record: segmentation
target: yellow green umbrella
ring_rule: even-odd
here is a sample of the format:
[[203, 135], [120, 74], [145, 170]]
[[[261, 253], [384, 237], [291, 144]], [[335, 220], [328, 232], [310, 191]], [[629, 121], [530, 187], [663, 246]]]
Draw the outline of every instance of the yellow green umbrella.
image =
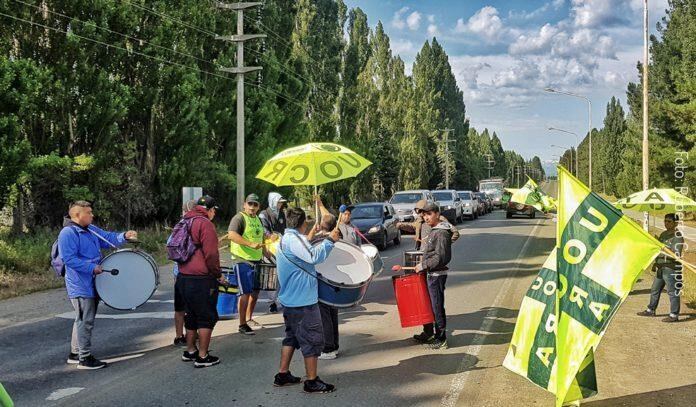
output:
[[331, 143], [310, 143], [304, 145], [287, 149], [276, 155], [266, 162], [256, 177], [278, 186], [299, 186], [304, 185], [317, 186], [356, 176], [372, 163], [346, 147]]
[[645, 212], [661, 214], [679, 212], [687, 212], [696, 210], [696, 202], [684, 195], [673, 189], [656, 189], [654, 188], [634, 193], [614, 203], [614, 206], [623, 210], [633, 210], [641, 212]]
[[317, 186], [345, 179], [354, 177], [373, 163], [349, 149], [336, 143], [311, 143], [287, 149], [279, 153], [266, 162], [255, 178], [263, 180], [278, 186], [314, 186], [316, 196]]

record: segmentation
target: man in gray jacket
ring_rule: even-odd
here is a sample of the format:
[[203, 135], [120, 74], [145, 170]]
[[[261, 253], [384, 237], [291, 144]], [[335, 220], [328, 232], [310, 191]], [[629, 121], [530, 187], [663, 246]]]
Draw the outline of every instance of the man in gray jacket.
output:
[[423, 257], [421, 263], [416, 265], [416, 272], [426, 272], [428, 289], [436, 323], [424, 325], [422, 333], [413, 337], [433, 349], [447, 349], [446, 330], [446, 316], [444, 304], [445, 300], [444, 295], [448, 267], [447, 266], [451, 259], [452, 233], [452, 226], [447, 222], [441, 220], [438, 206], [430, 202], [423, 209], [425, 222], [433, 229], [423, 241]]

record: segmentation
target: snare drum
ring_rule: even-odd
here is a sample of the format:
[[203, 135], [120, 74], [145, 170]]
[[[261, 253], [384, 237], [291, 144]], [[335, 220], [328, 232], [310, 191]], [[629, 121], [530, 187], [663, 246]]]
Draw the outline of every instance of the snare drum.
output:
[[414, 267], [419, 263], [422, 261], [423, 256], [423, 252], [421, 251], [407, 251], [405, 252], [404, 253], [404, 260], [403, 262], [405, 267]]
[[339, 241], [335, 243], [334, 248], [324, 262], [315, 266], [317, 272], [319, 293], [319, 302], [338, 308], [346, 308], [354, 306], [362, 300], [373, 277], [373, 264], [371, 259], [362, 251], [360, 247], [346, 242]]
[[259, 263], [256, 265], [255, 276], [258, 289], [265, 291], [276, 291], [278, 287], [277, 269], [275, 264], [265, 263]]
[[100, 298], [107, 306], [119, 310], [132, 310], [146, 303], [154, 293], [159, 283], [159, 274], [158, 267], [155, 261], [149, 254], [137, 249], [121, 249], [106, 256], [100, 264], [104, 270], [119, 270], [116, 275], [106, 272], [99, 274], [95, 277], [96, 290]]

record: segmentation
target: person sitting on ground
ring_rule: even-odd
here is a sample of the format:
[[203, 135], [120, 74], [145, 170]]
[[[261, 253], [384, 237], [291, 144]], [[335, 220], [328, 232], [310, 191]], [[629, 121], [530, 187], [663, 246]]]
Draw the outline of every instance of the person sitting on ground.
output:
[[280, 368], [274, 379], [274, 386], [283, 386], [301, 383], [301, 379], [292, 375], [289, 368], [295, 349], [300, 349], [304, 358], [306, 373], [306, 379], [304, 383], [304, 391], [308, 393], [327, 393], [335, 391], [335, 386], [324, 382], [317, 376], [317, 360], [324, 347], [324, 338], [320, 312], [318, 304], [318, 285], [315, 265], [322, 263], [331, 252], [338, 237], [338, 231], [334, 230], [320, 243], [315, 246], [310, 245], [305, 233], [307, 228], [305, 212], [299, 208], [292, 208], [287, 211], [287, 229], [280, 242], [277, 254], [277, 269], [280, 289], [278, 295], [279, 302], [284, 306], [283, 315], [285, 326], [285, 337], [282, 342], [282, 346]]
[[77, 368], [91, 370], [103, 368], [108, 364], [99, 360], [91, 354], [91, 340], [99, 300], [95, 289], [95, 276], [103, 272], [101, 264], [102, 257], [100, 249], [108, 249], [114, 246], [119, 247], [125, 244], [127, 240], [137, 239], [137, 231], [117, 232], [107, 232], [93, 225], [93, 214], [91, 204], [86, 201], [76, 201], [69, 206], [69, 217], [65, 218], [63, 226], [58, 238], [58, 251], [65, 266], [65, 284], [67, 293], [76, 313], [72, 331], [71, 350], [67, 359], [68, 364], [77, 364]]
[[427, 344], [432, 349], [447, 349], [445, 299], [444, 294], [447, 277], [448, 265], [451, 259], [452, 233], [452, 226], [446, 220], [442, 222], [438, 205], [429, 202], [423, 209], [423, 216], [425, 221], [431, 229], [428, 235], [424, 240], [422, 261], [416, 265], [415, 272], [426, 272], [428, 289], [435, 322], [423, 326], [423, 332], [413, 337], [418, 341]]
[[[215, 226], [212, 222], [218, 208], [213, 197], [205, 196], [199, 199], [196, 206], [185, 214], [183, 218], [192, 219], [190, 230], [191, 239], [196, 248], [192, 256], [185, 262], [179, 265], [179, 272], [175, 285], [175, 289], [181, 297], [185, 305], [185, 321], [187, 348], [183, 353], [182, 360], [186, 362], [194, 361], [194, 367], [199, 368], [209, 367], [220, 363], [220, 358], [209, 354], [209, 346], [213, 330], [218, 320], [217, 306], [218, 292], [218, 282], [225, 284], [226, 282], [221, 272], [217, 238]], [[196, 338], [200, 347], [196, 348]]]
[[[647, 309], [638, 313], [641, 316], [655, 316], [662, 290], [666, 286], [668, 295], [670, 300], [670, 312], [668, 316], [662, 319], [663, 322], [675, 322], [679, 321], [681, 285], [683, 285], [682, 266], [674, 259], [664, 254], [660, 254], [656, 259], [651, 270], [656, 273], [651, 289], [650, 300]], [[671, 213], [664, 216], [665, 231], [661, 233], [658, 239], [679, 257], [685, 245], [683, 236], [681, 232], [677, 230], [677, 219], [675, 213]]]
[[[185, 306], [183, 299], [176, 289], [174, 292], [174, 311], [175, 333], [175, 338], [173, 342], [174, 346], [186, 346], [186, 338], [184, 334], [184, 328]], [[182, 207], [182, 218], [188, 212], [194, 209], [197, 204], [197, 201], [192, 199], [186, 202]], [[178, 263], [174, 262], [172, 273], [176, 282], [179, 272]]]
[[[427, 200], [419, 200], [416, 204], [414, 209], [418, 217], [414, 222], [400, 222], [396, 225], [401, 231], [415, 234], [414, 240], [415, 242], [415, 250], [421, 250], [422, 243], [428, 236], [431, 230], [431, 228], [424, 218], [423, 208], [427, 205]], [[443, 216], [440, 215], [439, 220], [451, 226], [452, 238], [452, 242], [455, 242], [461, 236], [456, 226], [450, 224], [448, 220]]]

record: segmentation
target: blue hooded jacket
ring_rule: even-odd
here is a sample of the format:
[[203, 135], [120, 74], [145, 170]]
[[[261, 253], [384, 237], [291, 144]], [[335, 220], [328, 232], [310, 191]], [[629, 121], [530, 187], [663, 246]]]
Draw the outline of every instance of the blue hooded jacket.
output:
[[100, 239], [94, 233], [99, 235], [119, 248], [126, 242], [125, 233], [107, 232], [93, 225], [88, 225], [89, 231], [67, 218], [58, 238], [58, 247], [59, 253], [65, 265], [65, 281], [68, 298], [96, 298], [93, 269], [101, 262], [101, 249], [112, 248], [109, 244]]

